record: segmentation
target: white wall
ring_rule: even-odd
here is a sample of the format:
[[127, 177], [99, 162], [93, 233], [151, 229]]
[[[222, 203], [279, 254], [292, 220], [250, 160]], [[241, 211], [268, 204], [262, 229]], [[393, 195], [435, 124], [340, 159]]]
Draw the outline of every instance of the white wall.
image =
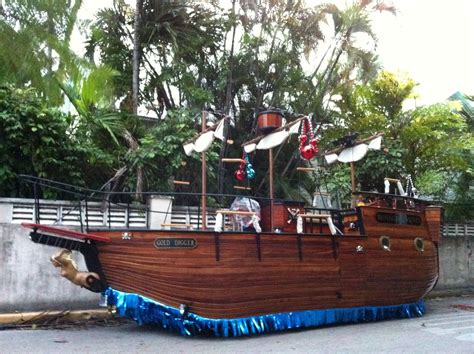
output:
[[[57, 252], [58, 248], [36, 244], [29, 240], [29, 230], [23, 228], [19, 225], [0, 223], [0, 313], [19, 311], [27, 311], [57, 309], [89, 309], [98, 308], [100, 295], [74, 285], [59, 275], [59, 268], [54, 268], [49, 259], [53, 254]], [[74, 258], [77, 262], [80, 270], [86, 270], [82, 255], [74, 251]]]
[[472, 248], [474, 244], [474, 236], [447, 236], [442, 238], [439, 250], [440, 264], [440, 277], [436, 289], [439, 290], [443, 290], [459, 288], [470, 288], [474, 289], [474, 265], [473, 252]]

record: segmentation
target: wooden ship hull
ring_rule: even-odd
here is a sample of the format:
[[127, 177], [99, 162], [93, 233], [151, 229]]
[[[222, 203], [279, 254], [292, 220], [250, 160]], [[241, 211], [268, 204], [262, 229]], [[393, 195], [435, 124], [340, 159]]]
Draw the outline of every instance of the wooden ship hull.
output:
[[[268, 332], [298, 327], [310, 327], [335, 323], [354, 322], [421, 315], [425, 311], [421, 300], [435, 285], [439, 275], [438, 244], [440, 239], [441, 209], [405, 199], [403, 203], [412, 207], [400, 208], [381, 199], [372, 205], [363, 205], [339, 214], [340, 234], [332, 234], [326, 221], [316, 215], [305, 213], [303, 233], [297, 233], [294, 222], [288, 223], [287, 203], [273, 205], [273, 226], [281, 232], [269, 232], [269, 208], [262, 207], [262, 232], [251, 231], [141, 230], [90, 229], [83, 237], [86, 241], [73, 248], [82, 251], [91, 274], [97, 274], [101, 281], [94, 286], [84, 285], [91, 290], [103, 292], [108, 295], [108, 303], [122, 315], [133, 318], [140, 323], [153, 323], [187, 334], [204, 334], [218, 336], [235, 336]], [[66, 248], [59, 240], [69, 240], [77, 236], [60, 229], [33, 224], [32, 241]]]
[[[421, 225], [398, 225], [394, 227], [380, 226], [375, 219], [377, 213], [384, 212], [392, 215], [394, 210], [366, 207], [361, 207], [366, 234], [329, 235], [329, 230], [320, 234], [223, 232], [169, 231], [133, 231], [128, 240], [123, 240], [121, 231], [93, 231], [93, 233], [110, 237], [111, 242], [98, 244], [99, 260], [109, 286], [123, 292], [140, 294], [163, 304], [177, 308], [184, 303], [192, 313], [209, 318], [235, 318], [294, 311], [356, 307], [397, 305], [417, 302], [433, 288], [438, 278], [438, 247], [439, 233], [432, 235], [422, 213], [411, 212], [407, 215], [419, 215], [423, 221]], [[194, 248], [156, 248], [156, 241], [162, 239], [193, 240]], [[384, 249], [379, 242], [382, 235], [390, 239], [390, 249]], [[418, 238], [423, 239], [423, 249], [417, 249], [414, 241]]]

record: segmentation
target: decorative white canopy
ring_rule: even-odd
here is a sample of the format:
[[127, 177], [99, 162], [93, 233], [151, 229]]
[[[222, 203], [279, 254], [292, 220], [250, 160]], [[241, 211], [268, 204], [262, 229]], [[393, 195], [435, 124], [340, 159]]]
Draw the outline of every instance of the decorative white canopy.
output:
[[244, 150], [246, 153], [250, 153], [256, 150], [256, 148], [257, 144], [253, 143], [249, 144], [244, 146]]
[[191, 156], [194, 150], [195, 146], [193, 142], [189, 142], [191, 143], [184, 144], [183, 147], [184, 150], [186, 155], [189, 156]]
[[208, 150], [215, 138], [214, 134], [216, 133], [213, 131], [208, 131], [199, 136], [194, 143], [194, 151], [200, 153]]
[[300, 129], [301, 121], [297, 121], [296, 123], [291, 125], [288, 130], [289, 132], [289, 134], [298, 134]]
[[218, 124], [215, 130], [214, 135], [216, 138], [222, 141], [224, 141], [225, 138], [224, 135], [225, 120], [223, 119], [221, 119]]
[[368, 150], [380, 150], [381, 146], [382, 136], [378, 136], [367, 143], [360, 143], [348, 148], [342, 150], [339, 154], [333, 153], [325, 155], [326, 163], [331, 164], [337, 161], [345, 163], [355, 162], [361, 160], [367, 154]]
[[263, 139], [260, 140], [256, 146], [256, 149], [261, 150], [267, 150], [280, 145], [281, 144], [289, 137], [289, 132], [286, 130], [282, 130], [277, 132], [266, 135]]
[[201, 134], [197, 137], [195, 141], [188, 142], [183, 145], [183, 148], [187, 156], [190, 156], [194, 151], [199, 153], [207, 151], [212, 144], [216, 138], [224, 141], [225, 137], [224, 136], [224, 126], [225, 118], [219, 121], [216, 126], [215, 130], [209, 130]]
[[361, 160], [366, 154], [368, 150], [368, 145], [364, 144], [360, 144], [349, 148], [347, 148], [340, 152], [338, 159], [339, 162], [347, 163], [354, 162]]
[[291, 122], [271, 133], [253, 140], [243, 145], [244, 150], [246, 153], [250, 153], [256, 150], [267, 150], [275, 147], [280, 145], [285, 142], [288, 137], [293, 134], [298, 134], [299, 132], [302, 119], [301, 118], [293, 122]]

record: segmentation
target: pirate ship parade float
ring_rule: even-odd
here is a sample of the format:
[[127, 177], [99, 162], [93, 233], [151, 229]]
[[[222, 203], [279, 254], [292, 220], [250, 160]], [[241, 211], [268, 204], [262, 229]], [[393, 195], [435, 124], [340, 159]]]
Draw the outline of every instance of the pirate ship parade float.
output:
[[[197, 223], [176, 223], [167, 218], [175, 208], [165, 209], [165, 220], [156, 228], [112, 228], [111, 224], [101, 228], [89, 226], [88, 205], [94, 199], [102, 200], [100, 192], [73, 188], [65, 184], [24, 176], [36, 188], [56, 188], [62, 191], [74, 191], [76, 198], [82, 193], [80, 205], [81, 230], [72, 230], [56, 225], [42, 225], [40, 220], [23, 226], [32, 229], [30, 236], [33, 242], [61, 248], [51, 259], [53, 265], [61, 268], [61, 274], [76, 284], [93, 291], [103, 293], [109, 306], [120, 315], [132, 318], [141, 324], [153, 324], [187, 335], [199, 334], [224, 337], [239, 336], [317, 326], [419, 316], [424, 313], [423, 297], [433, 288], [438, 278], [438, 244], [440, 240], [441, 208], [414, 197], [410, 191], [404, 191], [400, 181], [385, 178], [385, 193], [355, 191], [355, 162], [363, 158], [369, 149], [380, 149], [382, 136], [359, 140], [353, 136], [340, 140], [341, 146], [324, 154], [318, 154], [309, 117], [300, 117], [283, 126], [281, 112], [266, 111], [259, 114], [258, 119], [261, 135], [243, 145], [243, 158], [224, 159], [223, 163], [238, 163], [235, 179], [241, 182], [255, 175], [248, 156], [259, 150], [268, 151], [269, 159], [268, 198], [257, 198], [244, 195], [223, 196], [206, 193], [206, 151], [215, 138], [224, 138], [223, 130], [227, 117], [208, 128], [205, 124], [205, 112], [202, 117], [203, 132], [183, 145], [187, 154], [202, 153], [202, 192], [198, 194], [169, 193], [175, 202], [181, 197], [199, 201]], [[293, 134], [299, 134], [300, 155], [306, 160], [323, 156], [329, 162], [351, 163], [353, 200], [350, 209], [326, 209], [305, 206], [303, 202], [277, 199], [273, 189], [273, 149], [287, 140]], [[84, 256], [88, 271], [78, 271], [71, 259], [71, 250], [79, 251]], [[227, 207], [208, 208], [205, 202], [210, 199], [226, 201]], [[247, 188], [240, 183], [238, 193], [247, 193]], [[299, 168], [305, 173], [312, 167]], [[390, 193], [394, 182], [396, 193]], [[37, 211], [42, 207], [37, 199]]]

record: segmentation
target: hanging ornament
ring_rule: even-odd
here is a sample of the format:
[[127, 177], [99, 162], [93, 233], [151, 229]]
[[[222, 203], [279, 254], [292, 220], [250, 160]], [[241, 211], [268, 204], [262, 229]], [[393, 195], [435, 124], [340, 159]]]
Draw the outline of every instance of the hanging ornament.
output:
[[255, 171], [253, 168], [252, 164], [251, 164], [247, 153], [245, 151], [244, 154], [245, 158], [244, 159], [246, 163], [246, 175], [248, 180], [254, 179], [255, 177]]
[[246, 166], [245, 151], [242, 156], [242, 160], [239, 167], [234, 173], [234, 175], [237, 181], [241, 182], [244, 181], [247, 175], [246, 168]]
[[234, 172], [234, 175], [237, 181], [241, 182], [245, 180], [246, 175], [246, 171], [243, 169], [240, 168]]
[[244, 151], [242, 155], [241, 162], [239, 167], [234, 173], [234, 177], [235, 177], [237, 181], [241, 182], [245, 180], [246, 177], [249, 180], [255, 178], [255, 171], [249, 159], [248, 154]]
[[246, 174], [248, 179], [250, 180], [255, 178], [255, 171], [252, 166], [253, 165], [249, 164], [246, 169]]
[[[313, 130], [311, 125], [311, 121], [306, 117], [302, 122], [301, 133], [299, 137], [300, 145], [299, 147], [300, 153], [303, 159], [310, 160], [316, 155], [318, 151], [317, 142], [316, 138], [314, 137]], [[307, 145], [308, 139], [309, 136], [309, 142]]]
[[300, 153], [303, 158], [307, 160], [311, 160], [316, 154], [316, 153], [313, 146], [311, 145], [307, 145], [301, 148], [300, 149]]

